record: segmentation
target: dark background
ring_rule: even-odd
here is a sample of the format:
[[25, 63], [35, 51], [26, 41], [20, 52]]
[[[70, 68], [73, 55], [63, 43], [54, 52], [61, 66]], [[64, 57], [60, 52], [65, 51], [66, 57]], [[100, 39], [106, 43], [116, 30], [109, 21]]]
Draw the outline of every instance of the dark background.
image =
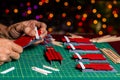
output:
[[120, 6], [120, 1], [118, 0], [0, 0], [0, 23], [4, 24], [8, 26], [17, 22], [18, 22], [31, 19], [35, 19], [39, 21], [45, 22], [48, 26], [48, 31], [51, 32], [56, 33], [54, 32], [61, 33], [71, 32], [76, 33], [85, 33], [85, 34], [89, 33], [101, 35], [108, 34], [119, 34], [120, 28]]

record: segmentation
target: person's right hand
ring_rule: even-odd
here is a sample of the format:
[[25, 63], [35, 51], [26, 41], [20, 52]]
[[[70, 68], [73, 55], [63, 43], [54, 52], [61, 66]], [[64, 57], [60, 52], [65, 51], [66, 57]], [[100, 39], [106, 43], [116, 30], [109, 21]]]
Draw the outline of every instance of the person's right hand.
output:
[[23, 49], [22, 47], [16, 44], [12, 41], [7, 39], [0, 38], [0, 65], [4, 64], [5, 62], [9, 62], [13, 59], [17, 60], [18, 59], [20, 58], [20, 53], [22, 53]]

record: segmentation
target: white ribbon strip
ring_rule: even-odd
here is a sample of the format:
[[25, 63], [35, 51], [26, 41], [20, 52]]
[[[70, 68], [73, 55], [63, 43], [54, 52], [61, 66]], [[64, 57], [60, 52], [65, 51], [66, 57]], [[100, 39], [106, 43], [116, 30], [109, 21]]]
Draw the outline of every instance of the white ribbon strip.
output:
[[80, 64], [82, 69], [85, 69], [85, 67], [83, 63], [81, 62], [78, 63]]
[[68, 42], [70, 42], [69, 38], [66, 36], [64, 36], [65, 40]]
[[35, 34], [36, 39], [39, 39], [39, 36], [38, 31], [36, 26], [35, 28], [36, 36]]
[[81, 61], [82, 57], [77, 53], [74, 53], [77, 55], [78, 59], [80, 59]]
[[74, 48], [73, 44], [69, 43], [70, 47], [74, 50], [75, 50], [75, 46]]

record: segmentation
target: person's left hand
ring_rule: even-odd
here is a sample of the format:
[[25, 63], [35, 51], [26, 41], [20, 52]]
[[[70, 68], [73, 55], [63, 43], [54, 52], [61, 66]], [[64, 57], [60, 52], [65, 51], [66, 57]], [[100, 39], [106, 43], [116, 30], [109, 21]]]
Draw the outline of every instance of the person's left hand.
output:
[[43, 41], [45, 36], [47, 35], [47, 29], [46, 31], [47, 25], [45, 23], [37, 21], [38, 20], [27, 20], [29, 21], [25, 21], [21, 22], [11, 25], [8, 29], [10, 36], [14, 38], [15, 39], [16, 39], [25, 34], [31, 36], [35, 36], [36, 33], [35, 28], [36, 27], [41, 31], [41, 35], [39, 36], [43, 39], [41, 40], [36, 42], [35, 44], [37, 44]]

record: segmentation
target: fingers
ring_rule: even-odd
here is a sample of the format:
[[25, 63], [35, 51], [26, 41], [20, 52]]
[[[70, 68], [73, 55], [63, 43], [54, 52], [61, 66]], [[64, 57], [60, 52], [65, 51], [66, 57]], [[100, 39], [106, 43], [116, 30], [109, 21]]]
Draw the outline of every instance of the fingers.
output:
[[10, 57], [11, 58], [16, 60], [20, 58], [20, 54], [16, 52], [11, 52]]
[[12, 46], [12, 50], [18, 53], [22, 53], [23, 52], [23, 48], [22, 47], [18, 45], [13, 42], [11, 48]]

